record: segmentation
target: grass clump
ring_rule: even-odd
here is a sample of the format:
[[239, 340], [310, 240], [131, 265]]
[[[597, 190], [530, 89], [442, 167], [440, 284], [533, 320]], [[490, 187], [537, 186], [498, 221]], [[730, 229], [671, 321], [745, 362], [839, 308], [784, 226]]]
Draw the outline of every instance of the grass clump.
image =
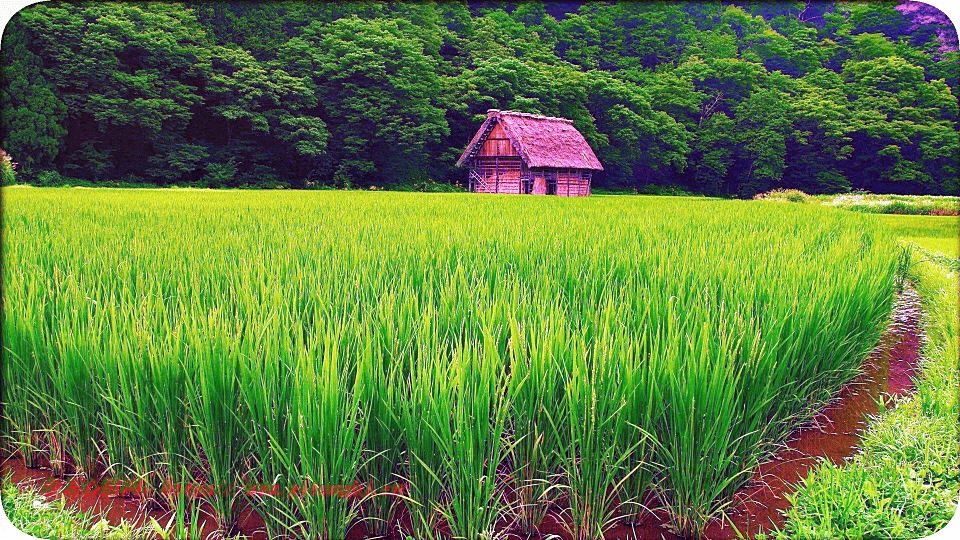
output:
[[630, 461], [638, 436], [624, 418], [625, 388], [619, 381], [617, 364], [614, 360], [627, 352], [628, 343], [609, 334], [603, 334], [595, 345], [594, 355], [587, 355], [589, 345], [581, 338], [572, 339], [567, 344], [571, 358], [564, 403], [568, 422], [564, 433], [566, 444], [561, 448], [562, 467], [564, 475], [563, 490], [569, 502], [567, 528], [573, 540], [586, 540], [603, 537], [604, 532], [614, 524], [617, 517], [613, 507], [626, 479], [635, 472], [636, 466]]
[[494, 527], [507, 513], [507, 505], [503, 495], [499, 470], [509, 451], [508, 443], [505, 435], [509, 407], [504, 389], [507, 375], [505, 362], [497, 348], [492, 333], [486, 333], [482, 338], [482, 344], [460, 348], [453, 354], [450, 420], [441, 425], [450, 429], [437, 433], [443, 465], [442, 477], [447, 479], [446, 495], [447, 505], [443, 506], [443, 514], [452, 538], [466, 540], [486, 540], [500, 537]]
[[960, 199], [953, 196], [895, 195], [874, 194], [861, 191], [837, 195], [809, 195], [797, 189], [775, 189], [764, 193], [757, 194], [753, 199], [772, 201], [821, 204], [863, 213], [896, 215], [957, 216], [960, 209]]
[[0, 185], [7, 186], [16, 184], [16, 174], [15, 172], [17, 165], [12, 159], [4, 150], [0, 149]]
[[362, 478], [376, 491], [365, 503], [366, 526], [374, 537], [387, 537], [395, 528], [394, 519], [402, 501], [402, 493], [397, 493], [402, 477], [401, 465], [403, 457], [403, 447], [400, 443], [404, 434], [399, 414], [403, 396], [398, 364], [387, 364], [381, 351], [383, 347], [374, 347], [374, 340], [370, 340], [359, 363], [357, 379], [360, 390], [360, 401], [365, 404], [369, 419], [367, 427], [366, 454]]
[[764, 193], [757, 194], [754, 199], [759, 200], [776, 201], [780, 201], [798, 203], [805, 203], [814, 201], [815, 197], [811, 196], [800, 190], [796, 189], [775, 189]]
[[565, 454], [561, 452], [566, 440], [565, 434], [568, 424], [565, 377], [569, 355], [564, 344], [566, 333], [562, 318], [546, 316], [542, 325], [521, 328], [517, 321], [511, 320], [510, 357], [511, 373], [508, 389], [509, 400], [512, 407], [514, 491], [516, 495], [515, 520], [521, 533], [534, 534], [550, 507], [561, 495], [557, 488]]
[[950, 216], [957, 216], [959, 207], [957, 197], [939, 196], [908, 196], [856, 195], [837, 197], [825, 203], [850, 210], [867, 213], [903, 215]]
[[150, 533], [149, 529], [137, 527], [126, 521], [113, 526], [104, 520], [94, 520], [93, 516], [66, 507], [62, 500], [47, 501], [36, 491], [13, 484], [7, 477], [2, 480], [2, 504], [5, 515], [12, 525], [25, 534], [39, 538], [50, 539], [101, 540], [134, 540], [146, 537]]

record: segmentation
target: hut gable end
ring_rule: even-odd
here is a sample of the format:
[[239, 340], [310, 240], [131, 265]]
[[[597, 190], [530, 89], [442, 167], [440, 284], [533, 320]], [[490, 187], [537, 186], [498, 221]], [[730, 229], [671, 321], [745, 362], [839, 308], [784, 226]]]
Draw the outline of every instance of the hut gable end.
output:
[[580, 133], [573, 125], [571, 120], [512, 111], [501, 111], [491, 108], [487, 118], [461, 156], [457, 163], [459, 167], [465, 166], [472, 158], [480, 156], [520, 156], [528, 168], [576, 169], [597, 171], [604, 170], [592, 149]]

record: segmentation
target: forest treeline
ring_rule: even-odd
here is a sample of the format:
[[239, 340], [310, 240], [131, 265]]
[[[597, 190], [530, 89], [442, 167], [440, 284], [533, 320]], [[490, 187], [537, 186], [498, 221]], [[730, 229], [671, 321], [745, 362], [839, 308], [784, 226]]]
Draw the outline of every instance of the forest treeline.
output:
[[453, 165], [490, 107], [572, 118], [605, 166], [594, 185], [614, 189], [675, 189], [727, 196], [747, 196], [779, 186], [817, 193], [864, 189], [875, 192], [953, 193], [958, 187], [958, 58], [955, 33], [946, 18], [918, 17], [913, 8], [891, 3], [780, 2], [506, 3], [495, 2], [339, 3], [49, 3], [25, 7], [5, 28], [2, 45], [2, 147], [18, 165], [18, 182], [153, 185], [333, 187], [440, 189], [464, 183], [465, 173]]

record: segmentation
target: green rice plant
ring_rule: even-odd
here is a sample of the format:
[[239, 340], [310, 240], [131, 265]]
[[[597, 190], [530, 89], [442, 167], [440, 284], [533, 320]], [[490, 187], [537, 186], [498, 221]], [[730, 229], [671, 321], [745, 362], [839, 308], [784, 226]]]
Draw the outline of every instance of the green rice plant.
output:
[[[109, 359], [102, 363], [102, 369], [96, 381], [95, 391], [102, 399], [102, 420], [105, 472], [112, 476], [128, 478], [130, 474], [137, 474], [137, 469], [146, 476], [140, 478], [146, 482], [141, 492], [149, 498], [153, 492], [152, 487], [156, 487], [159, 494], [159, 478], [151, 485], [146, 475], [155, 469], [155, 456], [158, 441], [156, 437], [143, 439], [142, 434], [150, 429], [148, 423], [156, 412], [152, 408], [149, 397], [154, 391], [154, 381], [148, 375], [153, 364], [145, 358], [155, 338], [149, 336], [137, 344], [128, 339], [126, 332], [128, 325], [137, 323], [137, 319], [114, 303], [105, 307], [107, 314], [106, 332], [102, 337], [104, 350], [110, 351]], [[133, 467], [136, 460], [150, 462], [147, 466]]]
[[[190, 457], [191, 450], [188, 406], [189, 380], [181, 358], [190, 345], [181, 336], [181, 330], [172, 326], [169, 320], [144, 316], [162, 309], [161, 296], [155, 290], [142, 298], [136, 310], [111, 311], [109, 330], [104, 338], [105, 348], [111, 352], [110, 362], [105, 362], [97, 390], [103, 398], [103, 422], [104, 440], [109, 458], [109, 471], [112, 475], [136, 482], [135, 494], [153, 506], [174, 510], [173, 523], [177, 531], [187, 532], [189, 523], [197, 523], [194, 515], [199, 508], [184, 490], [169, 490], [169, 486], [181, 486], [192, 481]], [[131, 329], [142, 338], [136, 342], [125, 338], [124, 328]], [[147, 326], [144, 321], [152, 322], [154, 329]]]
[[742, 365], [719, 360], [731, 354], [736, 344], [723, 334], [717, 335], [708, 321], [704, 320], [702, 326], [687, 329], [686, 339], [669, 339], [665, 348], [656, 351], [654, 359], [664, 371], [659, 376], [664, 386], [664, 409], [660, 459], [664, 467], [664, 478], [660, 488], [672, 515], [674, 528], [684, 538], [700, 538], [709, 520], [728, 503], [721, 495], [731, 492], [749, 474], [749, 465], [743, 463], [737, 451], [740, 439], [750, 433], [739, 433], [736, 427], [738, 408], [737, 390]]
[[29, 356], [27, 360], [7, 348], [3, 366], [3, 401], [6, 405], [4, 412], [4, 430], [5, 446], [9, 446], [13, 452], [19, 453], [23, 460], [24, 466], [28, 468], [35, 468], [39, 466], [37, 458], [38, 442], [40, 431], [39, 418], [29, 396], [30, 389], [29, 382], [18, 380], [30, 373]]
[[363, 445], [365, 440], [368, 420], [363, 414], [360, 393], [355, 376], [350, 377], [346, 359], [341, 356], [336, 326], [310, 337], [293, 367], [293, 385], [291, 395], [291, 443], [296, 447], [299, 463], [288, 461], [287, 466], [293, 472], [287, 477], [295, 480], [300, 490], [292, 496], [302, 520], [297, 526], [302, 537], [332, 540], [344, 538], [364, 499], [346, 497], [341, 493], [333, 493], [334, 486], [356, 485], [364, 466]]
[[511, 407], [513, 446], [512, 458], [513, 466], [516, 519], [521, 534], [534, 534], [550, 507], [558, 498], [559, 490], [554, 489], [562, 467], [562, 459], [559, 451], [565, 444], [565, 429], [568, 424], [566, 410], [564, 368], [561, 363], [565, 357], [563, 352], [567, 331], [561, 318], [554, 316], [545, 319], [543, 324], [530, 329], [522, 328], [516, 320], [510, 322], [510, 376], [507, 390]]
[[[80, 471], [91, 481], [99, 481], [104, 469], [102, 459], [100, 415], [102, 401], [95, 391], [99, 358], [96, 337], [103, 332], [102, 319], [91, 312], [97, 311], [94, 300], [76, 301], [74, 309], [61, 319], [61, 326], [54, 342], [54, 358], [58, 359], [57, 366], [58, 376], [54, 378], [54, 389], [63, 413], [61, 428], [53, 432], [73, 455]], [[76, 288], [70, 292], [78, 297], [81, 293]]]
[[430, 345], [436, 343], [437, 338], [429, 322], [425, 319], [418, 353], [404, 386], [404, 393], [408, 396], [401, 405], [400, 418], [403, 431], [403, 443], [406, 450], [405, 478], [408, 491], [405, 501], [410, 517], [411, 534], [417, 539], [432, 539], [439, 538], [438, 528], [443, 517], [450, 514], [446, 507], [450, 503], [445, 488], [449, 480], [445, 475], [445, 458], [442, 452], [444, 443], [440, 437], [451, 435], [453, 387], [449, 364], [442, 353], [438, 353]]
[[928, 536], [942, 529], [955, 514], [960, 481], [957, 420], [960, 409], [957, 360], [960, 326], [957, 316], [957, 272], [920, 252], [906, 274], [918, 291], [924, 314], [924, 358], [915, 393], [895, 402], [871, 420], [861, 440], [861, 452], [845, 463], [838, 465], [826, 460], [813, 470], [791, 495], [784, 528], [773, 533], [775, 538], [847, 538], [851, 537], [896, 538]]
[[241, 336], [235, 335], [226, 319], [216, 311], [204, 317], [201, 313], [190, 319], [198, 324], [188, 329], [183, 337], [190, 352], [186, 368], [195, 375], [192, 382], [187, 385], [189, 410], [194, 422], [192, 433], [202, 454], [194, 459], [205, 463], [205, 480], [214, 487], [211, 499], [218, 525], [228, 537], [236, 533], [236, 503], [241, 494], [238, 484], [238, 472], [247, 451], [244, 426], [247, 422], [239, 388], [240, 364], [244, 362], [251, 343], [248, 333]]
[[[14, 450], [21, 455], [25, 468], [39, 467], [40, 440], [44, 418], [43, 396], [47, 393], [45, 389], [46, 378], [42, 368], [42, 361], [36, 354], [42, 350], [43, 308], [38, 303], [43, 302], [43, 297], [29, 292], [30, 283], [24, 283], [5, 291], [6, 301], [24, 311], [13, 316], [5, 314], [3, 318], [3, 352], [2, 373], [3, 377], [2, 396], [6, 423], [4, 437]], [[24, 293], [24, 298], [13, 297]]]
[[[177, 331], [172, 330], [163, 335], [167, 338], [143, 359], [150, 364], [141, 368], [143, 375], [135, 391], [139, 392], [137, 416], [142, 422], [143, 429], [138, 439], [143, 446], [136, 455], [151, 457], [147, 462], [140, 462], [140, 468], [135, 468], [138, 478], [149, 478], [148, 485], [154, 487], [153, 499], [157, 499], [155, 485], [175, 484], [191, 480], [197, 464], [191, 461], [195, 447], [191, 435], [192, 416], [188, 405], [190, 377], [183, 364], [187, 347], [187, 340]], [[180, 499], [166, 497], [164, 502], [170, 507], [179, 508]], [[147, 453], [146, 448], [153, 448], [155, 453]], [[159, 498], [164, 499], [163, 492]]]
[[[272, 312], [264, 319], [260, 353], [249, 361], [241, 363], [240, 380], [241, 398], [250, 420], [242, 426], [251, 451], [243, 471], [243, 484], [254, 488], [245, 490], [247, 500], [263, 519], [269, 536], [274, 537], [292, 535], [297, 531], [300, 520], [295, 502], [290, 495], [297, 472], [295, 464], [299, 463], [299, 456], [290, 421], [292, 404], [294, 351], [302, 349], [302, 333], [290, 336], [281, 330], [285, 321], [291, 327], [302, 327], [294, 317], [287, 320]], [[270, 489], [256, 489], [256, 486], [270, 486]]]
[[618, 518], [615, 504], [625, 482], [637, 470], [628, 468], [629, 458], [633, 455], [636, 444], [627, 443], [638, 439], [636, 429], [625, 421], [623, 410], [625, 406], [624, 386], [620, 382], [617, 358], [629, 353], [623, 341], [617, 341], [610, 332], [610, 320], [604, 321], [606, 330], [591, 347], [582, 339], [572, 338], [566, 345], [571, 360], [567, 378], [565, 407], [569, 412], [565, 446], [561, 455], [564, 474], [563, 488], [569, 501], [567, 530], [574, 540], [600, 539]]
[[660, 467], [656, 460], [660, 448], [654, 434], [662, 426], [664, 410], [663, 405], [663, 390], [657, 378], [658, 371], [654, 367], [654, 362], [642, 354], [644, 338], [642, 335], [631, 354], [621, 358], [621, 380], [626, 404], [621, 412], [622, 418], [632, 436], [624, 436], [621, 440], [621, 452], [628, 456], [623, 467], [632, 472], [622, 482], [619, 497], [621, 504], [620, 510], [624, 515], [625, 521], [632, 524], [638, 524], [649, 507], [653, 494], [652, 488]]
[[485, 333], [481, 346], [468, 346], [454, 350], [451, 359], [452, 396], [451, 421], [443, 424], [444, 429], [435, 433], [440, 445], [448, 504], [441, 509], [453, 539], [491, 539], [500, 537], [495, 528], [500, 519], [507, 515], [508, 509], [498, 472], [509, 451], [505, 436], [509, 406], [505, 394], [506, 374], [504, 361], [495, 345], [493, 333]]
[[373, 337], [367, 334], [364, 349], [358, 366], [357, 379], [359, 398], [368, 417], [365, 466], [363, 472], [363, 480], [374, 493], [364, 504], [368, 532], [374, 537], [387, 537], [395, 527], [394, 517], [402, 501], [400, 494], [394, 488], [401, 479], [401, 468], [403, 456], [403, 447], [400, 443], [403, 433], [400, 417], [403, 398], [399, 372], [400, 364], [386, 365], [380, 348], [375, 349]]
[[[372, 529], [387, 526], [400, 499], [410, 514], [412, 537], [496, 536], [510, 516], [525, 533], [533, 532], [552, 503], [566, 504], [565, 517], [578, 537], [595, 537], [620, 516], [636, 523], [656, 495], [683, 534], [694, 535], [719, 516], [754, 466], [852, 378], [881, 333], [904, 262], [890, 235], [872, 217], [822, 206], [654, 197], [512, 198], [443, 194], [25, 189], [4, 187], [3, 360], [5, 422], [21, 451], [46, 445], [56, 467], [75, 461], [85, 473], [133, 474], [151, 486], [149, 497], [181, 513], [175, 525], [185, 531], [198, 505], [162, 492], [162, 485], [192, 480], [237, 487], [212, 500], [226, 529], [241, 495], [263, 516], [271, 535], [338, 538], [360, 518]], [[238, 485], [341, 486], [375, 479], [383, 484], [399, 472], [408, 491], [399, 497], [280, 496]], [[517, 502], [507, 505], [506, 481]]]
[[116, 362], [104, 362], [104, 368], [97, 385], [97, 391], [102, 400], [102, 409], [103, 413], [102, 426], [103, 434], [105, 473], [112, 476], [124, 475], [131, 471], [131, 453], [128, 445], [130, 428], [126, 421], [131, 417], [126, 410], [126, 406], [121, 397], [121, 360], [118, 355]]

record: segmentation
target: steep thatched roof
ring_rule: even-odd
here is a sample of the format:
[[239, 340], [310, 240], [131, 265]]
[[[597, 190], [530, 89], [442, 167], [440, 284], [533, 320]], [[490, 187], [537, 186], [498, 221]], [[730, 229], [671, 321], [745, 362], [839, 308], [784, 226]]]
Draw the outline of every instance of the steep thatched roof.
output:
[[458, 161], [456, 166], [463, 166], [473, 156], [483, 143], [494, 122], [500, 123], [527, 166], [532, 168], [537, 167], [604, 170], [590, 146], [569, 119], [550, 117], [520, 112], [491, 109], [485, 122], [480, 128]]

